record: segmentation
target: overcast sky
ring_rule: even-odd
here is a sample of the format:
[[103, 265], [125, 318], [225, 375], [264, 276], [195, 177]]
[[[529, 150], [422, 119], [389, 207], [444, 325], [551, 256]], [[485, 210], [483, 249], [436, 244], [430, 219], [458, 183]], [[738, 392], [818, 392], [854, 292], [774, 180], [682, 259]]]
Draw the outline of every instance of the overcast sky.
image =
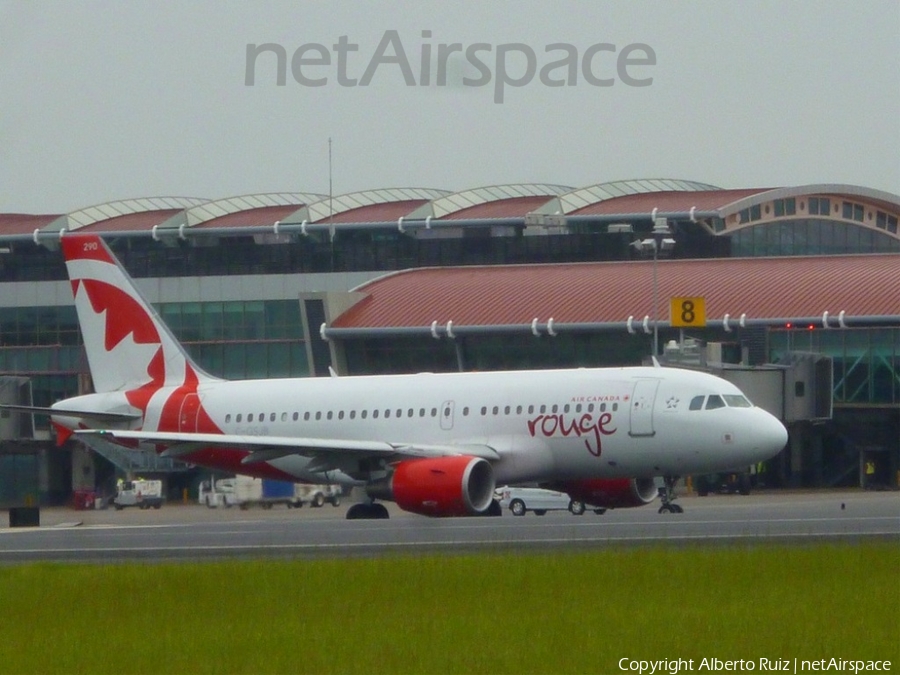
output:
[[[334, 194], [373, 188], [415, 186], [458, 190], [495, 183], [543, 182], [577, 186], [638, 177], [686, 178], [731, 188], [846, 182], [900, 194], [900, 1], [749, 1], [461, 2], [408, 0], [376, 3], [342, 1], [226, 2], [99, 1], [79, 2], [0, 0], [0, 212], [60, 213], [115, 199], [166, 195], [217, 198], [257, 192], [328, 192], [328, 137], [332, 137]], [[275, 52], [260, 53], [252, 70], [256, 83], [247, 86], [247, 45], [280, 44], [287, 57], [285, 81], [279, 86]], [[439, 45], [461, 45], [447, 58], [445, 82], [436, 83]], [[397, 45], [409, 61], [415, 84], [407, 85]], [[431, 52], [430, 84], [422, 84], [421, 61]], [[523, 80], [522, 85], [497, 87], [498, 77]], [[617, 67], [617, 60], [631, 44], [630, 65]], [[342, 35], [357, 51], [334, 49]], [[528, 50], [534, 54], [534, 75], [528, 83]], [[374, 68], [367, 86], [360, 84], [367, 68]], [[315, 88], [297, 79], [327, 81]], [[485, 42], [469, 59], [466, 49]]]

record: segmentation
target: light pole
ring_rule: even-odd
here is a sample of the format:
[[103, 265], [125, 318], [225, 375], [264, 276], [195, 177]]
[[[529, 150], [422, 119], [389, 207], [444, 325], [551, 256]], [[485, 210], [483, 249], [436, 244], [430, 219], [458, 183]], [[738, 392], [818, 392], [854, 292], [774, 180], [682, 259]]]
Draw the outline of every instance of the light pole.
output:
[[669, 252], [675, 245], [675, 241], [672, 237], [672, 232], [668, 225], [667, 218], [654, 218], [654, 224], [650, 237], [632, 243], [644, 254], [652, 252], [653, 292], [653, 357], [659, 355], [658, 334], [658, 322], [659, 318], [658, 297], [659, 293], [657, 264], [659, 251]]

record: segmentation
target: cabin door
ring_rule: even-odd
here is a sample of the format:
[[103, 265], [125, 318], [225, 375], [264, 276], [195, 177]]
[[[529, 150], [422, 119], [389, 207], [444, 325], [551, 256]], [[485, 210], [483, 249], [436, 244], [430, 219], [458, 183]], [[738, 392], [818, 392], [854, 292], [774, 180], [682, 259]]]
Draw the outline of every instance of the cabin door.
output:
[[452, 430], [453, 426], [454, 408], [454, 401], [445, 401], [441, 404], [441, 408], [439, 412], [441, 429], [446, 430]]
[[183, 397], [179, 415], [179, 431], [183, 432], [194, 433], [197, 431], [197, 422], [200, 406], [199, 396], [195, 393], [188, 393]]
[[653, 422], [653, 410], [656, 393], [659, 385], [659, 379], [641, 379], [636, 382], [632, 395], [630, 409], [630, 436], [653, 436], [655, 432]]

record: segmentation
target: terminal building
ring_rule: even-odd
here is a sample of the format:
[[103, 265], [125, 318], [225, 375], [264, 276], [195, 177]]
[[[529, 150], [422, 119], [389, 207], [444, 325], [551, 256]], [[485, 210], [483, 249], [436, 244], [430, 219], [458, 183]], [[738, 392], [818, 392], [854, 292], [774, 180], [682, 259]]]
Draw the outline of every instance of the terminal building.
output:
[[[212, 374], [231, 379], [342, 374], [637, 365], [655, 353], [662, 361], [726, 373], [768, 368], [788, 383], [788, 366], [805, 355], [817, 362], [815, 411], [808, 415], [792, 415], [805, 382], [792, 381], [782, 401], [767, 404], [789, 424], [791, 442], [767, 470], [768, 485], [897, 487], [900, 468], [900, 196], [859, 186], [828, 184], [731, 190], [686, 180], [648, 179], [606, 183], [580, 188], [551, 184], [500, 185], [455, 192], [437, 189], [393, 188], [330, 196], [311, 193], [272, 193], [220, 199], [157, 197], [110, 202], [65, 214], [0, 214], [0, 402], [46, 404], [91, 390], [90, 380], [58, 241], [69, 232], [90, 232], [102, 235], [195, 361]], [[56, 448], [46, 420], [11, 414], [0, 418], [0, 506], [27, 498], [49, 504], [66, 502], [74, 490], [109, 490], [119, 474], [164, 473], [173, 495], [201, 480], [197, 470], [171, 460], [125, 452], [101, 457], [71, 441]], [[669, 312], [672, 298], [703, 299], [702, 320], [680, 321]]]

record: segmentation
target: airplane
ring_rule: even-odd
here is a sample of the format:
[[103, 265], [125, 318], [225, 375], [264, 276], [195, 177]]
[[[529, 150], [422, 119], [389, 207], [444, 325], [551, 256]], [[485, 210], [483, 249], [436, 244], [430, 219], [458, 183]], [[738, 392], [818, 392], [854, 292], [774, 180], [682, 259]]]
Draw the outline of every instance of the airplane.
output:
[[[367, 498], [348, 509], [347, 519], [387, 519], [384, 501], [393, 501], [401, 510], [427, 516], [501, 515], [494, 491], [496, 484], [536, 484], [568, 493], [572, 499], [597, 508], [619, 508], [646, 505], [660, 495], [662, 512], [682, 512], [673, 495], [677, 476], [734, 470], [769, 459], [785, 447], [788, 432], [778, 419], [752, 404], [735, 385], [707, 373], [658, 366], [576, 369], [294, 378], [230, 381], [211, 376], [196, 365], [141, 293], [104, 241], [97, 235], [64, 234], [61, 241], [95, 392], [59, 401], [49, 408], [5, 406], [18, 411], [49, 414], [60, 444], [73, 436], [96, 448], [106, 444], [147, 449], [202, 467], [264, 478], [361, 487]], [[662, 477], [665, 487], [657, 489], [655, 477]]]

